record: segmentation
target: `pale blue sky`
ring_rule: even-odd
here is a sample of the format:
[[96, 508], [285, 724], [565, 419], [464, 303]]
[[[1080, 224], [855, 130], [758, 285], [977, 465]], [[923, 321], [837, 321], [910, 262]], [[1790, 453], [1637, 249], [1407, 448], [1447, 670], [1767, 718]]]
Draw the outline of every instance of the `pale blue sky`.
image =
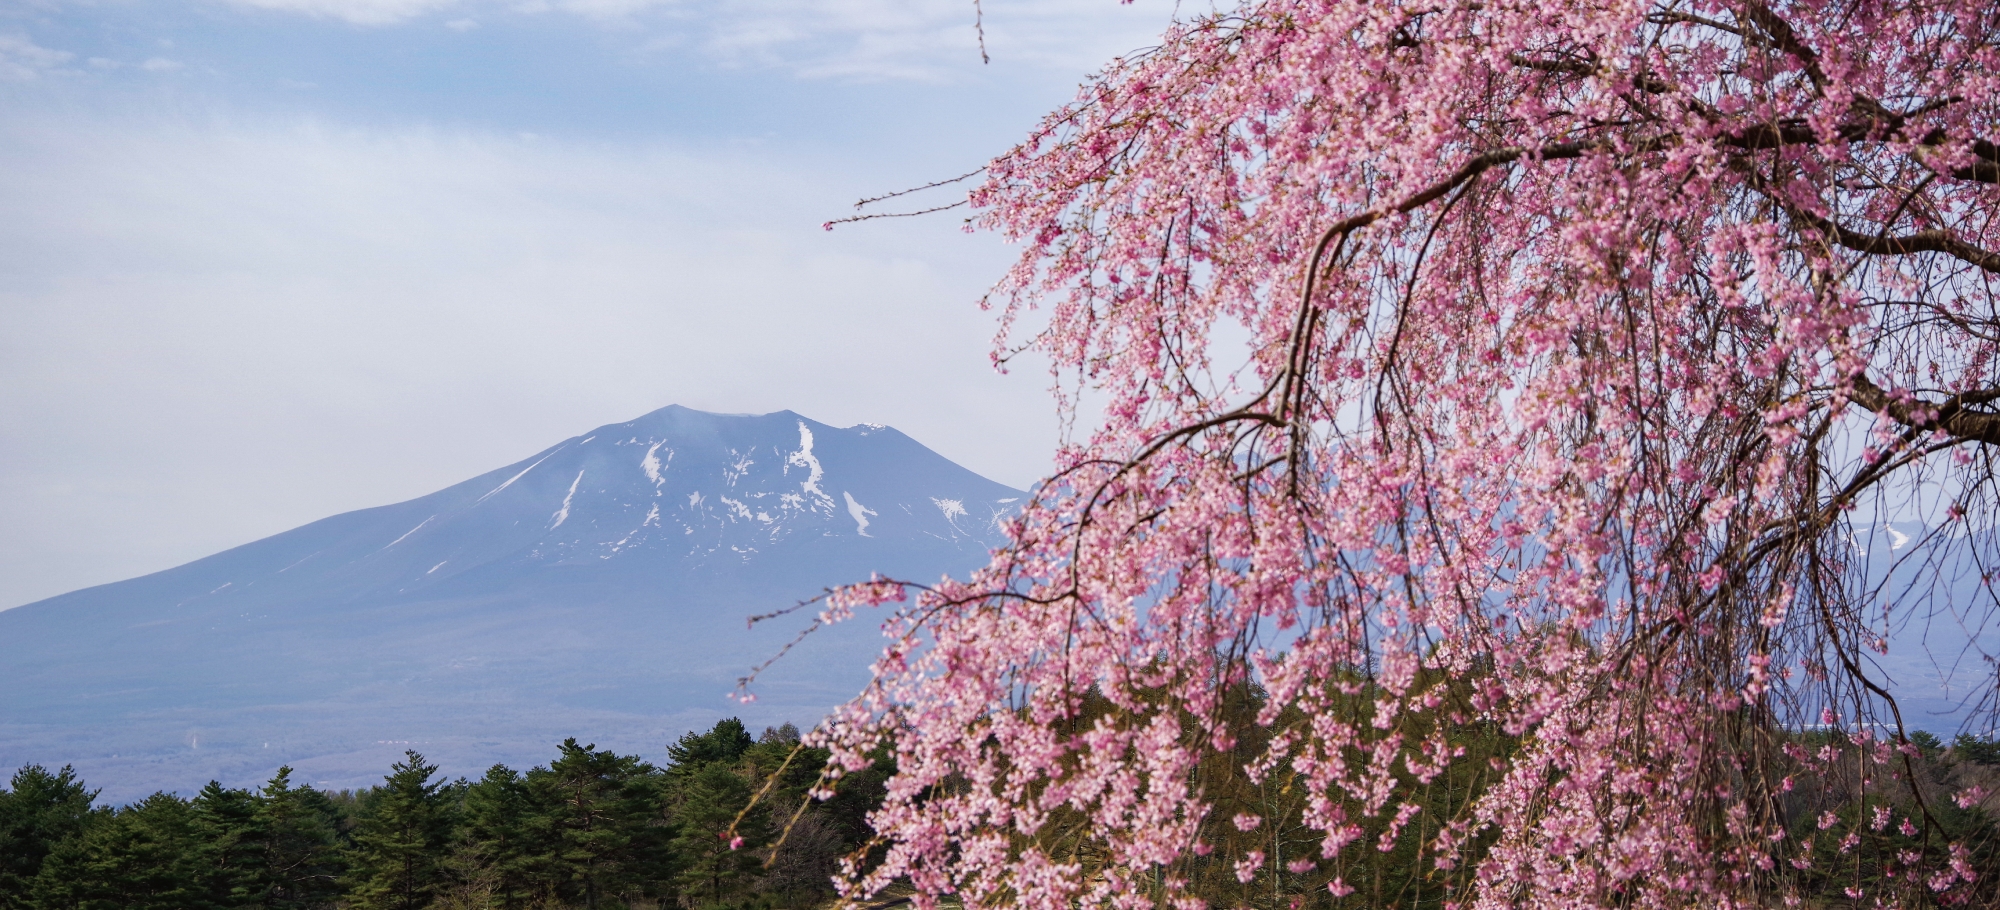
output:
[[1020, 487], [1042, 472], [1056, 429], [1038, 367], [996, 377], [985, 362], [991, 323], [974, 302], [1010, 256], [993, 237], [964, 235], [952, 216], [820, 232], [856, 198], [964, 172], [1006, 147], [1105, 58], [1144, 45], [1174, 11], [1169, 0], [985, 0], [990, 66], [979, 63], [970, 0], [325, 0], [0, 2], [0, 388], [0, 608], [169, 566], [337, 512], [414, 497], [520, 457], [563, 437], [672, 403], [728, 412], [792, 409], [832, 424], [891, 423], [972, 469]]

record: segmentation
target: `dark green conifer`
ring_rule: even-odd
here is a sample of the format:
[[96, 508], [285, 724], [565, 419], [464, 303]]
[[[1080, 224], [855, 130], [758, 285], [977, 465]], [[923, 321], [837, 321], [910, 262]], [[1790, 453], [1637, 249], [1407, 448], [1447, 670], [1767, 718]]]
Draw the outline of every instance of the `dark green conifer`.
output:
[[677, 832], [671, 846], [683, 869], [678, 877], [682, 890], [704, 904], [720, 903], [759, 867], [761, 856], [755, 851], [765, 843], [761, 815], [747, 819], [735, 829], [741, 843], [732, 843], [728, 829], [748, 804], [753, 791], [750, 782], [731, 765], [714, 761], [695, 768], [679, 767], [674, 806]]
[[461, 889], [476, 893], [477, 903], [505, 910], [513, 910], [546, 902], [553, 894], [555, 879], [549, 821], [536, 811], [520, 773], [497, 763], [477, 782], [467, 787], [461, 811], [458, 849], [454, 855]]
[[27, 897], [44, 861], [58, 842], [80, 834], [93, 818], [92, 805], [99, 791], [87, 790], [69, 765], [52, 774], [39, 765], [29, 764], [14, 774], [7, 789], [0, 790], [0, 910], [20, 910], [29, 906]]
[[1990, 737], [1981, 737], [1966, 733], [1959, 733], [1954, 739], [1952, 746], [1952, 753], [1961, 760], [1986, 765], [2000, 765], [2000, 741]]
[[571, 738], [561, 744], [559, 757], [546, 768], [532, 769], [524, 779], [532, 801], [545, 813], [560, 895], [595, 910], [606, 897], [655, 893], [666, 872], [662, 800], [656, 768], [638, 758], [582, 744]]
[[255, 796], [247, 790], [222, 787], [217, 781], [210, 781], [190, 803], [204, 880], [203, 887], [208, 904], [218, 910], [234, 910], [264, 906], [271, 884], [265, 861], [265, 832]]
[[674, 775], [689, 774], [711, 763], [732, 763], [755, 743], [739, 718], [729, 718], [719, 722], [709, 731], [698, 734], [691, 731], [683, 735], [678, 742], [668, 747], [670, 763], [669, 773]]
[[392, 771], [362, 805], [349, 860], [349, 906], [371, 910], [416, 910], [428, 906], [449, 881], [446, 859], [453, 822], [451, 808], [445, 798], [443, 782], [430, 780], [438, 769], [414, 751], [407, 751], [404, 760], [392, 766]]
[[293, 787], [290, 782], [291, 767], [282, 767], [258, 794], [257, 807], [266, 889], [261, 906], [275, 910], [312, 910], [331, 906], [340, 893], [339, 878], [342, 868], [337, 831], [338, 809], [325, 794], [307, 787]]
[[210, 862], [193, 806], [173, 794], [158, 793], [123, 809], [59, 843], [47, 858], [27, 894], [36, 910], [216, 910]]

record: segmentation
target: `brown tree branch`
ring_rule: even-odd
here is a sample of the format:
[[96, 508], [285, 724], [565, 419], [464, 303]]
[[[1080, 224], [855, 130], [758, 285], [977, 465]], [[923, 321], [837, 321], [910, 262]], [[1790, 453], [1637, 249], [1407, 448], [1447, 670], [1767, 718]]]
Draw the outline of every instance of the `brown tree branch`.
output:
[[1960, 393], [1940, 402], [1927, 401], [1910, 396], [1906, 399], [1892, 396], [1863, 374], [1853, 377], [1850, 400], [1869, 411], [1886, 415], [1907, 427], [1922, 430], [1941, 430], [1955, 438], [2000, 446], [2000, 414], [1970, 410], [1974, 406], [2000, 401], [2000, 389], [1987, 389]]
[[1952, 232], [1936, 229], [1895, 236], [1872, 234], [1847, 229], [1832, 221], [1773, 197], [1796, 220], [1812, 226], [1841, 247], [1871, 255], [1907, 255], [1920, 252], [1940, 252], [1992, 273], [2000, 273], [2000, 255], [1960, 239]]

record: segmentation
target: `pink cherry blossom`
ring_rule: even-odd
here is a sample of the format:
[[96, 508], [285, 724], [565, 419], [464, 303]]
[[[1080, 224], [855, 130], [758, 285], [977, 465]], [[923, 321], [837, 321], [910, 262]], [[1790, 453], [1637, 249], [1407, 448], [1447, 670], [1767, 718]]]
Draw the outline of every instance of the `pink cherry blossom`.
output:
[[[1245, 881], [1280, 874], [1263, 852], [1302, 828], [1334, 873], [1413, 839], [1449, 882], [1455, 906], [1751, 907], [1794, 902], [1812, 850], [1773, 806], [1848, 804], [1862, 795], [1829, 770], [1914, 788], [1895, 708], [1863, 647], [1886, 649], [1887, 608], [1858, 571], [1854, 515], [1889, 514], [1919, 484], [1949, 490], [1966, 539], [1993, 540], [1989, 459], [1945, 457], [2000, 443], [2000, 144], [2000, 11], [1974, 0], [1250, 0], [1176, 22], [1154, 48], [1111, 62], [1015, 148], [992, 161], [969, 196], [976, 226], [1018, 243], [1022, 257], [985, 300], [1000, 322], [996, 364], [1029, 349], [1048, 359], [1073, 437], [987, 567], [969, 578], [914, 586], [880, 579], [831, 595], [823, 620], [886, 604], [889, 644], [868, 689], [812, 735], [847, 772], [894, 748], [875, 852], [849, 862], [841, 887], [854, 900], [906, 881], [924, 910], [949, 893], [969, 907], [1191, 907], [1190, 864], [1232, 864]], [[1234, 762], [1255, 785], [1301, 794], [1301, 809], [1247, 826], [1202, 783], [1214, 761]], [[1957, 901], [1974, 878], [1961, 847], [1925, 841], [1906, 877]], [[1458, 815], [1432, 815], [1422, 789], [1457, 769], [1484, 782]], [[1228, 719], [1232, 697], [1253, 689], [1262, 700], [1250, 729]], [[1464, 750], [1470, 730], [1518, 744], [1499, 757]]]

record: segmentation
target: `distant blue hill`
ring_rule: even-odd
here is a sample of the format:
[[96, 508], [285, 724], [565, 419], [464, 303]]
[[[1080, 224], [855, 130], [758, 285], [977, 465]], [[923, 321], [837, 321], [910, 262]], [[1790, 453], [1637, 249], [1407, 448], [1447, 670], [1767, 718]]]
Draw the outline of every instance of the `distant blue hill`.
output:
[[411, 501], [338, 515], [163, 572], [59, 596], [0, 613], [0, 768], [71, 763], [112, 802], [160, 789], [190, 791], [210, 779], [246, 786], [291, 763], [296, 779], [331, 788], [375, 783], [404, 748], [417, 748], [455, 774], [476, 775], [494, 761], [521, 767], [547, 761], [564, 736], [657, 757], [671, 738], [734, 713], [751, 724], [810, 723], [860, 688], [880, 640], [868, 618], [815, 635], [764, 678], [751, 705], [727, 699], [736, 679], [791, 638], [810, 615], [745, 628], [746, 619], [873, 573], [928, 580], [977, 568], [1002, 540], [997, 525], [1026, 495], [965, 470], [890, 427], [834, 428], [793, 414], [717, 415], [674, 406], [570, 439], [526, 459]]

